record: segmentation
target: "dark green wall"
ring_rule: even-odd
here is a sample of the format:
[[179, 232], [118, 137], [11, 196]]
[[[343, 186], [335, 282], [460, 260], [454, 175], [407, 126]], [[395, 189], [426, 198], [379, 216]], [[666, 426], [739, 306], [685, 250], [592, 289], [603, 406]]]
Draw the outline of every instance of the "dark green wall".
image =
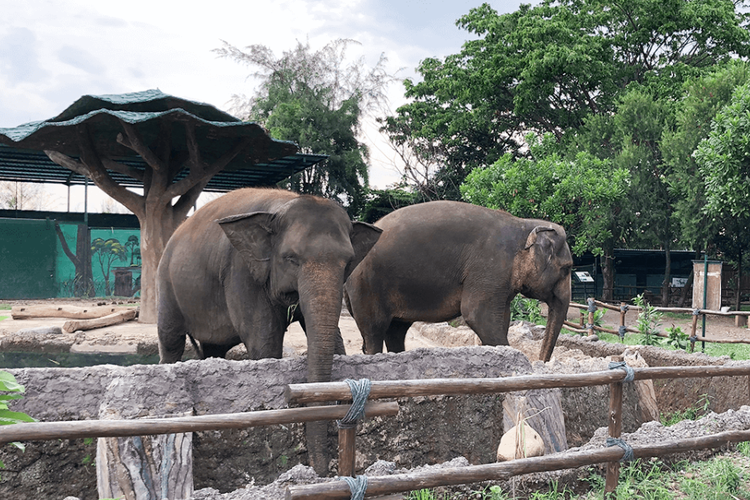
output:
[[57, 241], [53, 222], [48, 220], [24, 220], [0, 219], [0, 297], [10, 299], [55, 297], [49, 294], [57, 289], [55, 281], [55, 261]]

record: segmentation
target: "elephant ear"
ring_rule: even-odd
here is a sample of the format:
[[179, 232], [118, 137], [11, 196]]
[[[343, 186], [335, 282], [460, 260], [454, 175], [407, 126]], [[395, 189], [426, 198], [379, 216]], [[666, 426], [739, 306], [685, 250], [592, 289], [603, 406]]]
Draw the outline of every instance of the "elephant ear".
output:
[[378, 240], [383, 230], [371, 224], [360, 222], [353, 222], [353, 228], [351, 234], [351, 241], [355, 255], [353, 259], [347, 267], [345, 275], [345, 280], [356, 267], [364, 258]]
[[233, 246], [240, 254], [250, 269], [253, 277], [258, 283], [265, 283], [268, 279], [270, 271], [270, 262], [273, 239], [273, 223], [274, 214], [266, 212], [255, 212], [226, 217], [217, 221]]
[[[528, 249], [537, 243], [539, 232], [545, 232], [550, 231], [555, 232], [554, 228], [546, 226], [536, 226], [529, 234], [526, 241], [524, 249]], [[545, 240], [550, 244], [551, 244], [551, 241]]]

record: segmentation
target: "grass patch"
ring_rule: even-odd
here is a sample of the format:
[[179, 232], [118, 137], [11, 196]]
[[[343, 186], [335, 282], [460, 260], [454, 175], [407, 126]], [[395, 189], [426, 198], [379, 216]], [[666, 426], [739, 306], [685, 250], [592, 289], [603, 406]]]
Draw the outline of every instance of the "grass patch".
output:
[[0, 303], [0, 310], [11, 310], [12, 308], [12, 304]]
[[0, 316], [0, 321], [4, 320], [8, 318], [8, 316]]
[[[706, 342], [704, 353], [712, 357], [728, 356], [734, 360], [750, 360], [750, 345], [744, 344], [723, 344]], [[643, 345], [643, 335], [635, 333], [626, 334], [622, 342], [617, 335], [601, 332], [596, 332], [600, 340], [611, 343], [622, 343], [626, 345]], [[669, 350], [679, 350], [674, 347], [666, 343], [659, 343], [657, 346]], [[695, 346], [695, 351], [700, 353], [701, 345], [699, 340]], [[667, 340], [663, 338], [658, 338], [661, 340]]]

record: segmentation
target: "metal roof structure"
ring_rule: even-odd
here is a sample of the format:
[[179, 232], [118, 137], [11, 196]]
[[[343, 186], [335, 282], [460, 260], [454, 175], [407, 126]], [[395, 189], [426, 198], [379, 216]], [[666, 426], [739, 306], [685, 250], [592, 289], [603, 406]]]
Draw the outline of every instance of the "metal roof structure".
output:
[[[327, 158], [327, 155], [301, 154], [294, 154], [263, 163], [258, 163], [234, 170], [224, 170], [215, 175], [209, 182], [204, 191], [211, 192], [225, 192], [242, 187], [259, 186], [271, 186]], [[85, 177], [51, 161], [43, 151], [17, 148], [0, 144], [0, 181], [8, 181], [62, 184], [68, 186], [85, 184]], [[128, 187], [143, 187], [141, 182], [128, 176], [109, 170], [109, 174], [118, 184]], [[117, 158], [123, 164], [141, 170], [145, 170], [145, 162], [139, 157]], [[186, 168], [176, 177], [176, 181], [186, 176], [188, 172]]]

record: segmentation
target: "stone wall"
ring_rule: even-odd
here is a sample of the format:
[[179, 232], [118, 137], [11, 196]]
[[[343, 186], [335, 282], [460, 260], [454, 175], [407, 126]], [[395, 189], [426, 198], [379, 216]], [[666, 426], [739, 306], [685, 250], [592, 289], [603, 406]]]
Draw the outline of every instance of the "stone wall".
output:
[[[306, 358], [289, 358], [280, 360], [240, 361], [213, 359], [166, 365], [140, 365], [131, 367], [101, 366], [87, 368], [10, 370], [28, 390], [24, 399], [14, 403], [13, 410], [23, 411], [42, 421], [94, 419], [114, 409], [126, 418], [194, 411], [196, 415], [284, 408], [283, 389], [287, 384], [305, 382]], [[472, 463], [492, 463], [503, 431], [503, 395], [468, 396], [403, 399], [399, 417], [369, 419], [359, 427], [357, 465], [361, 470], [381, 458], [407, 467], [443, 462], [463, 454]], [[254, 480], [265, 484], [298, 463], [307, 463], [303, 425], [279, 425], [245, 430], [202, 432], [193, 435], [195, 488], [211, 487], [230, 492]], [[475, 347], [447, 349], [420, 349], [399, 354], [359, 355], [334, 358], [333, 379], [366, 378], [385, 380], [430, 378], [495, 377], [532, 373], [531, 363], [520, 352], [510, 348]], [[10, 447], [0, 447], [0, 458], [7, 466], [0, 480], [0, 498], [29, 499], [48, 498], [53, 490], [57, 499], [73, 494], [84, 500], [96, 498], [96, 479], [93, 460], [97, 440], [62, 440], [27, 444], [25, 454]], [[331, 456], [336, 457], [336, 428], [331, 423]]]

